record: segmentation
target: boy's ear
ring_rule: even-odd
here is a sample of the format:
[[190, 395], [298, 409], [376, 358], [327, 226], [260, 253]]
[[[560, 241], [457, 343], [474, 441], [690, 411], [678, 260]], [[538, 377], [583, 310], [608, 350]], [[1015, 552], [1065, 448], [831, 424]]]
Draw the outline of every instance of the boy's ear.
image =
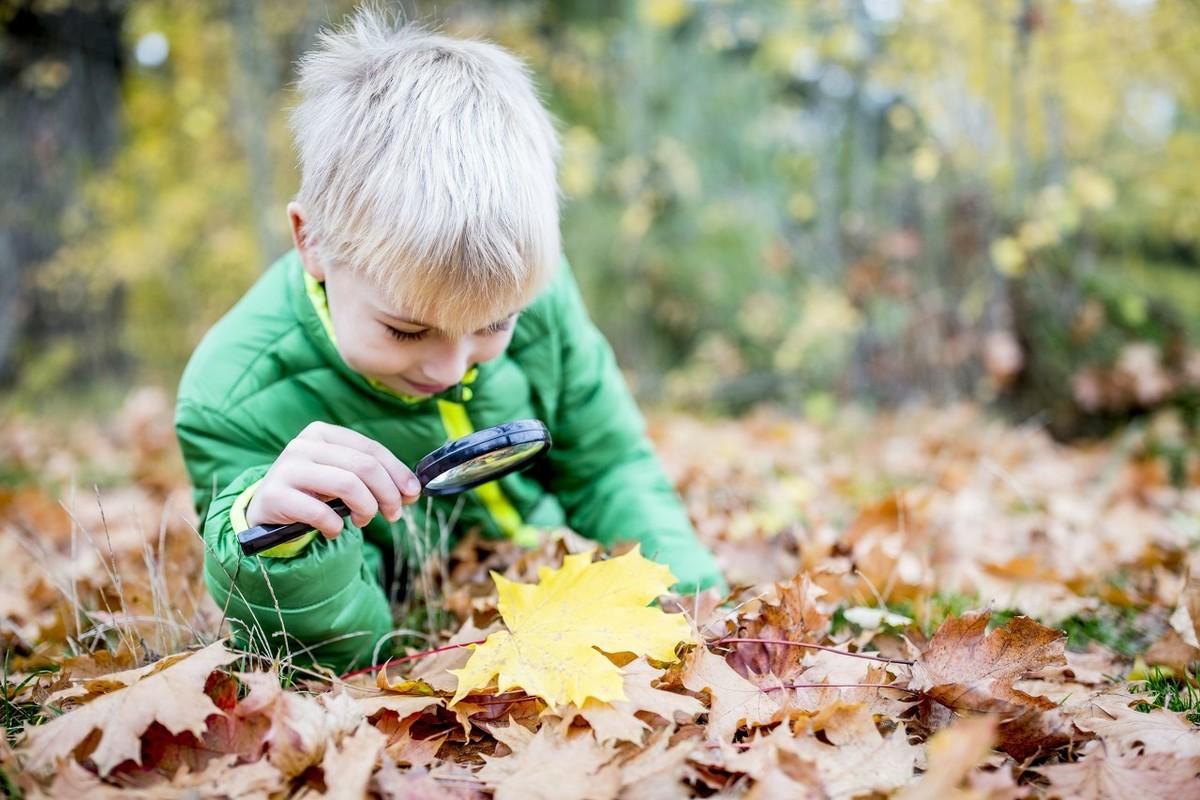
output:
[[325, 280], [324, 267], [317, 253], [314, 240], [309, 234], [307, 213], [303, 206], [297, 202], [293, 201], [287, 204], [287, 212], [294, 244], [301, 258], [306, 271], [319, 281]]

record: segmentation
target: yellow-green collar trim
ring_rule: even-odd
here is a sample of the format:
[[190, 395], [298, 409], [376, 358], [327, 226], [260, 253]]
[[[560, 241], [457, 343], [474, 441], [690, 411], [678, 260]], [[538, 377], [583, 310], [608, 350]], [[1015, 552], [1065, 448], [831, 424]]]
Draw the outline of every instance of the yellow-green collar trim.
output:
[[[336, 338], [329, 311], [327, 296], [323, 285], [306, 270], [302, 270], [306, 289], [306, 293], [330, 341], [336, 349]], [[364, 376], [365, 380], [376, 390], [402, 400], [409, 404], [420, 402], [427, 398], [407, 395], [395, 391], [375, 379]]]

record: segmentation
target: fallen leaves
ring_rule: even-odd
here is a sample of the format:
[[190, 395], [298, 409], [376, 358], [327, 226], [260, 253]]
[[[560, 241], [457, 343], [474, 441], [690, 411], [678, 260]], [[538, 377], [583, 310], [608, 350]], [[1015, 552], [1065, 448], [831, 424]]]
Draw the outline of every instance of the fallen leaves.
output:
[[[247, 657], [204, 668], [202, 653], [177, 644], [195, 629], [210, 637], [221, 611], [188, 603], [200, 546], [171, 527], [158, 546], [140, 532], [147, 516], [168, 515], [167, 479], [103, 497], [158, 498], [152, 514], [124, 515], [106, 506], [112, 551], [98, 516], [32, 488], [0, 492], [0, 635], [11, 656], [4, 699], [43, 724], [10, 732], [15, 749], [0, 743], [0, 765], [28, 796], [161, 797], [379, 796], [383, 798], [618, 797], [634, 800], [705, 796], [778, 797], [1008, 798], [1191, 795], [1200, 751], [1200, 729], [1182, 713], [1150, 708], [1154, 697], [1127, 693], [1133, 654], [1183, 673], [1195, 659], [1197, 571], [1192, 553], [1200, 487], [1171, 487], [1153, 466], [1108, 446], [1059, 447], [1037, 432], [980, 420], [969, 408], [856, 421], [856, 429], [826, 430], [768, 414], [733, 424], [674, 419], [659, 433], [698, 527], [742, 588], [729, 600], [702, 595], [663, 601], [671, 616], [647, 605], [669, 580], [661, 566], [624, 574], [619, 558], [593, 563], [592, 543], [561, 533], [533, 550], [471, 537], [431, 574], [445, 574], [444, 608], [458, 618], [376, 674], [319, 681]], [[1115, 643], [1124, 630], [1099, 631], [1101, 607], [1126, 609], [1141, 638]], [[466, 644], [483, 640], [520, 659], [489, 674]], [[668, 620], [671, 635], [649, 646], [626, 640], [647, 619]], [[1086, 652], [1064, 652], [1059, 624], [1095, 634]], [[131, 565], [180, 565], [148, 582], [127, 578]], [[614, 598], [633, 607], [615, 616], [621, 639], [605, 627]], [[88, 616], [59, 601], [77, 584]], [[980, 608], [990, 602], [1014, 619], [998, 627]], [[493, 571], [507, 578], [500, 598], [487, 575]], [[586, 572], [599, 568], [622, 574], [593, 581]], [[819, 646], [738, 642], [740, 637]], [[164, 613], [165, 591], [181, 611]], [[20, 531], [44, 527], [36, 541]]]
[[1103, 740], [1086, 745], [1081, 759], [1076, 762], [1049, 765], [1038, 769], [1050, 782], [1049, 797], [1067, 800], [1109, 800], [1140, 797], [1184, 798], [1195, 797], [1200, 783], [1200, 757], [1177, 757], [1165, 754], [1141, 755], [1127, 750], [1112, 752]]
[[1162, 709], [1139, 711], [1130, 706], [1141, 700], [1127, 695], [1100, 695], [1092, 700], [1092, 713], [1078, 721], [1078, 725], [1124, 747], [1151, 754], [1170, 754], [1180, 757], [1200, 757], [1200, 727], [1189, 723], [1182, 714]]
[[695, 692], [706, 692], [710, 698], [709, 718], [707, 727], [710, 738], [718, 742], [729, 742], [740, 727], [770, 724], [781, 707], [768, 693], [742, 677], [727, 664], [724, 658], [713, 654], [705, 646], [692, 651], [682, 679], [684, 687]]
[[512, 752], [510, 756], [489, 758], [476, 775], [494, 790], [496, 800], [607, 800], [616, 796], [621, 784], [620, 774], [610, 763], [615, 753], [613, 746], [600, 744], [590, 735], [569, 736], [562, 730], [546, 724], [535, 734], [517, 725], [492, 729], [493, 735]]
[[545, 700], [551, 708], [569, 702], [581, 707], [589, 697], [605, 702], [625, 699], [621, 672], [603, 653], [634, 653], [665, 662], [675, 661], [675, 646], [691, 639], [690, 627], [682, 614], [669, 615], [647, 606], [675, 581], [667, 567], [644, 559], [636, 549], [622, 556], [593, 564], [591, 552], [565, 556], [561, 569], [541, 568], [538, 585], [516, 584], [493, 572], [499, 595], [498, 608], [509, 630], [496, 632], [475, 649], [464, 668], [452, 671], [460, 683], [451, 705], [498, 677], [498, 691], [520, 688]]
[[625, 699], [604, 703], [591, 699], [574, 712], [588, 723], [599, 741], [616, 740], [640, 743], [645, 732], [650, 730], [650, 725], [637, 715], [652, 714], [672, 724], [678, 716], [693, 717], [705, 711], [704, 705], [689, 695], [654, 688], [651, 683], [664, 675], [664, 670], [654, 667], [640, 658], [622, 668]]
[[[182, 659], [171, 659], [172, 663], [160, 670], [150, 672], [129, 685], [103, 695], [73, 713], [63, 715], [43, 725], [30, 729], [27, 744], [30, 769], [36, 770], [52, 769], [58, 761], [67, 757], [79, 746], [87, 742], [88, 755], [103, 776], [125, 760], [141, 763], [141, 736], [151, 724], [157, 722], [173, 734], [185, 732], [200, 735], [205, 731], [207, 717], [222, 712], [202, 690], [210, 673], [237, 658], [219, 641]], [[91, 734], [99, 731], [98, 741]]]

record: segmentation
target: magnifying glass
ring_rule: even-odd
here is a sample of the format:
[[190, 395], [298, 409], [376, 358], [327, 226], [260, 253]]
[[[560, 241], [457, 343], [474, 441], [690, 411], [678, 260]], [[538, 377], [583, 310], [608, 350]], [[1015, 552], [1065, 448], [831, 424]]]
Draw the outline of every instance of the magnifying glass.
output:
[[[416, 466], [415, 472], [425, 496], [442, 496], [460, 493], [527, 467], [550, 450], [552, 442], [548, 429], [542, 421], [530, 419], [511, 422], [477, 431], [469, 435], [449, 442], [422, 458]], [[244, 555], [253, 555], [304, 535], [313, 528], [309, 523], [298, 522], [279, 525], [260, 525], [238, 533], [238, 540]], [[341, 499], [333, 499], [326, 504], [340, 515], [346, 516], [351, 512]]]

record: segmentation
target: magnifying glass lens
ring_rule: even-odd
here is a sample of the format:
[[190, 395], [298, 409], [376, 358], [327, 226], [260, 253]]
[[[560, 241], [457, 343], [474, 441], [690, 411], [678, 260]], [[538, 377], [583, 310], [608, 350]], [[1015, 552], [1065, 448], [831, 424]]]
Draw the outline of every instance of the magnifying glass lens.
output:
[[454, 487], [478, 483], [485, 477], [505, 472], [514, 465], [525, 460], [546, 447], [545, 442], [525, 442], [506, 447], [474, 457], [456, 466], [450, 468], [428, 481], [425, 489], [444, 492]]

